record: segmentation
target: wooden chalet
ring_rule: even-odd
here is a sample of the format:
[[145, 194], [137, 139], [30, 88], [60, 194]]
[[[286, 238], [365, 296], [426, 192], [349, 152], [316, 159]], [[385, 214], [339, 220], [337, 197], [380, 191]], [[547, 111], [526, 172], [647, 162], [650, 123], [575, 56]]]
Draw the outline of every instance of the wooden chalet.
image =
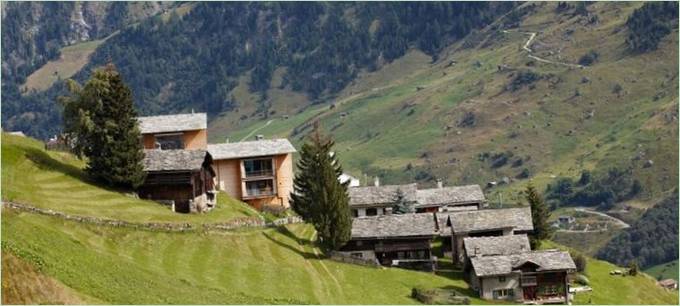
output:
[[382, 265], [424, 269], [433, 269], [435, 260], [431, 253], [431, 242], [438, 232], [438, 227], [433, 214], [413, 214], [403, 214], [387, 215], [359, 218], [354, 218], [352, 224], [352, 233], [350, 241], [339, 250], [346, 255], [367, 260], [374, 260]]
[[464, 262], [463, 239], [467, 237], [477, 237], [504, 236], [520, 234], [525, 234], [533, 231], [533, 224], [531, 215], [531, 211], [529, 207], [523, 207], [521, 208], [491, 209], [486, 209], [470, 211], [448, 212], [437, 213], [439, 223], [442, 228], [441, 236], [451, 237], [451, 249], [454, 262], [460, 264]]
[[183, 213], [208, 211], [216, 204], [216, 192], [214, 186], [215, 173], [212, 167], [212, 157], [206, 150], [145, 150], [144, 169], [146, 176], [144, 183], [138, 190], [138, 194], [142, 198], [148, 199], [171, 205], [174, 211]]
[[142, 143], [145, 149], [178, 150], [178, 149], [195, 150], [206, 150], [207, 146], [207, 117], [206, 113], [193, 113], [189, 114], [182, 114], [138, 117], [139, 126], [142, 137]]
[[504, 243], [494, 246], [489, 245], [512, 236], [503, 236], [493, 240], [477, 241], [477, 245], [487, 245], [480, 248], [485, 249], [492, 249], [504, 254], [496, 255], [486, 255], [482, 253], [469, 258], [471, 267], [469, 286], [478, 292], [481, 299], [494, 300], [506, 300], [536, 304], [551, 304], [560, 303], [569, 304], [569, 295], [568, 274], [576, 270], [575, 264], [568, 252], [554, 250], [515, 252], [521, 249], [513, 246], [511, 251], [502, 251], [503, 248], [515, 242]]
[[268, 206], [289, 207], [290, 194], [293, 190], [293, 160], [292, 153], [297, 151], [287, 139], [273, 139], [267, 140], [258, 138], [257, 140], [233, 143], [209, 144], [208, 149], [215, 161], [217, 187], [232, 196], [245, 202], [258, 209]]

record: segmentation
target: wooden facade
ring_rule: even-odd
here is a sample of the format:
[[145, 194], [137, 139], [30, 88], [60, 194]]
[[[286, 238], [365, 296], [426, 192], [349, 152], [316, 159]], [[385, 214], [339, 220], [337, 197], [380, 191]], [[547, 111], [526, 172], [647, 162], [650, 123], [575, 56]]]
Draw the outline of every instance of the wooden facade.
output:
[[431, 249], [432, 236], [424, 236], [420, 237], [397, 237], [386, 239], [352, 239], [346, 245], [342, 247], [340, 251], [353, 257], [377, 261], [380, 265], [387, 266], [397, 266], [401, 267], [428, 270], [432, 269], [433, 265]]
[[154, 133], [142, 134], [142, 142], [145, 149], [156, 149], [162, 138], [174, 137], [175, 136], [181, 139], [182, 146], [176, 149], [196, 150], [200, 149], [204, 151], [207, 147], [207, 129], [201, 129], [199, 130], [193, 130], [165, 133]]
[[[216, 160], [215, 163], [217, 187], [221, 190], [229, 194], [233, 197], [238, 198], [256, 208], [261, 209], [265, 206], [276, 206], [289, 207], [289, 196], [293, 189], [293, 160], [291, 153], [277, 155], [242, 158]], [[257, 170], [248, 169], [247, 165], [255, 163], [267, 165]]]

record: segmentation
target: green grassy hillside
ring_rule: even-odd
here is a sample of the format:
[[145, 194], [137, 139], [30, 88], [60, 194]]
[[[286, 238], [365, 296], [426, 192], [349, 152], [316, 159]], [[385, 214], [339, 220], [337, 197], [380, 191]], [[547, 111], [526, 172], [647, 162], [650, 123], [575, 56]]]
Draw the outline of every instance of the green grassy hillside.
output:
[[[424, 184], [434, 184], [434, 178], [443, 178], [447, 184], [486, 183], [508, 177], [512, 183], [488, 191], [488, 198], [497, 203], [501, 192], [506, 203], [518, 200], [517, 191], [524, 188], [528, 180], [516, 178], [526, 167], [530, 179], [541, 188], [559, 176], [577, 177], [582, 170], [605, 171], [611, 167], [628, 168], [643, 186], [643, 192], [634, 204], [644, 209], [677, 185], [677, 167], [658, 162], [644, 168], [645, 161], [677, 160], [677, 87], [677, 30], [665, 38], [657, 51], [635, 55], [626, 49], [626, 19], [641, 3], [594, 3], [586, 8], [591, 16], [597, 16], [597, 22], [589, 23], [586, 17], [570, 11], [556, 13], [557, 3], [528, 3], [524, 5], [527, 13], [520, 19], [519, 27], [505, 27], [506, 21], [501, 20], [445, 50], [434, 63], [415, 51], [376, 72], [362, 75], [339, 95], [333, 108], [327, 104], [308, 107], [288, 116], [276, 115], [266, 119], [253, 118], [229, 125], [222, 124], [218, 119], [211, 124], [209, 133], [221, 141], [226, 138], [236, 141], [255, 134], [262, 134], [266, 137], [290, 137], [298, 146], [314, 120], [319, 119], [325, 129], [335, 137], [339, 154], [345, 169], [359, 177], [364, 174], [381, 176], [384, 183], [410, 182], [415, 179]], [[583, 69], [531, 59], [522, 47], [530, 36], [521, 32], [537, 32], [532, 44], [533, 55], [547, 61], [573, 64], [592, 49], [599, 54], [598, 61]], [[494, 167], [489, 159], [479, 158], [485, 153], [491, 155], [510, 152], [507, 164]], [[537, 76], [537, 81], [512, 84], [521, 75]], [[463, 124], [465, 113], [471, 113], [475, 119]]]
[[[17, 272], [10, 278], [3, 277], [3, 296], [16, 302], [39, 303], [190, 304], [261, 304], [280, 303], [345, 304], [413, 304], [410, 294], [412, 287], [453, 288], [473, 296], [459, 272], [444, 272], [437, 274], [389, 268], [362, 267], [323, 259], [313, 242], [315, 232], [310, 225], [292, 225], [280, 228], [242, 230], [227, 232], [205, 232], [171, 233], [84, 224], [52, 217], [3, 209], [2, 232], [3, 270]], [[82, 181], [81, 163], [66, 153], [45, 152], [36, 140], [2, 134], [3, 200], [11, 199], [33, 205], [71, 213], [138, 221], [176, 221], [207, 222], [218, 221], [238, 213], [242, 203], [222, 203], [223, 209], [200, 215], [174, 214], [152, 202], [136, 200], [114, 191], [110, 191]], [[678, 296], [653, 286], [653, 280], [644, 277], [611, 279], [607, 272], [615, 266], [599, 261], [590, 260], [588, 273], [595, 291], [590, 299], [595, 303], [627, 303], [676, 304]], [[472, 303], [486, 303], [473, 297]], [[625, 291], [622, 295], [612, 294], [620, 290]], [[89, 196], [99, 200], [90, 203]]]
[[84, 162], [67, 153], [44, 151], [42, 142], [32, 139], [2, 133], [2, 199], [60, 211], [70, 214], [101, 217], [135, 222], [156, 221], [202, 223], [227, 221], [235, 217], [256, 216], [257, 212], [244, 203], [232, 199], [224, 194], [218, 195], [218, 205], [210, 214], [184, 215], [174, 213], [170, 209], [155, 202], [137, 199], [129, 195], [99, 187], [95, 184], [87, 181], [83, 171]]
[[678, 265], [678, 260], [654, 266], [644, 270], [648, 274], [660, 280], [665, 279], [673, 279], [678, 280], [678, 273], [680, 268]]

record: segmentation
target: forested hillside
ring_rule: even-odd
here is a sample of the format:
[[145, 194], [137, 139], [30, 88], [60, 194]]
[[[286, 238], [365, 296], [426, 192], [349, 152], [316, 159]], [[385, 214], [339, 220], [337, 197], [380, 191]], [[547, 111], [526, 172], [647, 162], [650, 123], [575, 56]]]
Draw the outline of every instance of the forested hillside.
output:
[[625, 265], [634, 260], [643, 268], [677, 260], [678, 246], [678, 200], [677, 189], [674, 194], [647, 211], [637, 222], [614, 238], [598, 253], [596, 257], [621, 265]]
[[[415, 3], [197, 3], [184, 17], [173, 11], [167, 19], [160, 15], [146, 19], [133, 27], [124, 28], [124, 15], [115, 4], [103, 21], [101, 36], [117, 26], [121, 31], [98, 48], [88, 65], [76, 76], [77, 81], [85, 79], [93, 68], [111, 60], [118, 68], [132, 87], [140, 112], [147, 114], [176, 112], [193, 109], [213, 115], [239, 107], [232, 91], [238, 84], [239, 78], [247, 73], [249, 91], [259, 93], [257, 115], [269, 115], [267, 94], [275, 69], [285, 67], [283, 81], [277, 86], [306, 94], [311, 103], [317, 103], [329, 98], [342, 89], [362, 70], [372, 71], [404, 55], [408, 47], [415, 47], [434, 57], [442, 48], [468, 34], [471, 30], [485, 26], [513, 7], [512, 3]], [[59, 83], [47, 92], [21, 97], [16, 86], [23, 80], [19, 78], [8, 83], [8, 93], [2, 96], [11, 103], [3, 107], [4, 127], [10, 129], [27, 129], [30, 134], [43, 137], [58, 130], [59, 122], [53, 98], [63, 92]], [[31, 66], [20, 66], [24, 77], [47, 59], [54, 58], [61, 43], [53, 43], [48, 51], [38, 50], [37, 55], [50, 54]], [[44, 16], [33, 22], [51, 22], [68, 27], [67, 17]], [[9, 39], [17, 34], [11, 30], [2, 36]], [[62, 15], [66, 15], [71, 8], [65, 5]], [[28, 49], [35, 44], [31, 42], [26, 44]], [[37, 38], [37, 44], [46, 39]], [[11, 25], [19, 22], [7, 21]]]

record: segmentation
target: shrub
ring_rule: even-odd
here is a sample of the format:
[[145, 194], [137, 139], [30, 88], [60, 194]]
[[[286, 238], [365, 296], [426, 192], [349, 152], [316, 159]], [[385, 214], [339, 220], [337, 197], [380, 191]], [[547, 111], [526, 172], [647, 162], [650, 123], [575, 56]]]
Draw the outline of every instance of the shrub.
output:
[[599, 56], [599, 55], [596, 51], [592, 50], [591, 50], [585, 54], [579, 59], [578, 63], [581, 65], [585, 66], [589, 66], [593, 64], [598, 60]]
[[524, 71], [520, 72], [516, 75], [508, 86], [511, 91], [516, 91], [520, 89], [524, 86], [529, 85], [539, 80], [540, 80], [541, 76], [533, 71]]
[[581, 285], [585, 286], [589, 285], [589, 279], [585, 276], [580, 274], [575, 277], [575, 282]]

